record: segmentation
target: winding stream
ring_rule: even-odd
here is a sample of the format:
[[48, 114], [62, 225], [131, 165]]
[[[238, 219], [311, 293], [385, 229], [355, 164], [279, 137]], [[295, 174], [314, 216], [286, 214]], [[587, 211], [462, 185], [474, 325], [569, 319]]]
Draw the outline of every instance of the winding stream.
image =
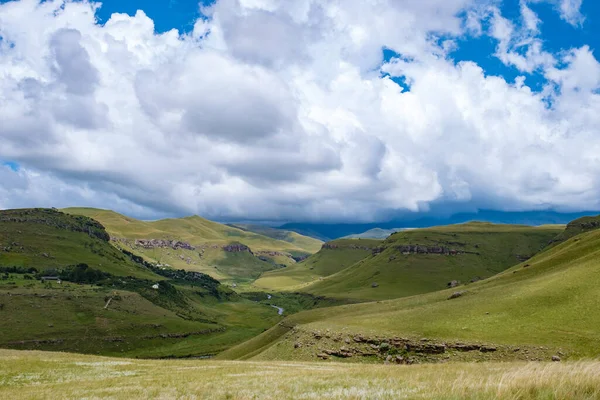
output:
[[284, 309], [280, 307], [273, 305], [271, 305], [271, 307], [276, 308], [278, 311], [278, 315], [283, 315]]

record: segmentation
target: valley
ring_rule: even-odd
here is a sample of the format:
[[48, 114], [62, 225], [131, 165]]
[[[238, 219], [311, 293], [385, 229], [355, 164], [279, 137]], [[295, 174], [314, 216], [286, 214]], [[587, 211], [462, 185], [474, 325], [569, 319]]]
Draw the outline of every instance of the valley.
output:
[[[161, 362], [150, 359], [213, 359], [209, 367], [235, 371], [239, 361], [256, 363], [258, 369], [280, 368], [278, 363], [290, 362], [308, 366], [304, 390], [318, 394], [311, 371], [330, 364], [336, 373], [355, 374], [359, 380], [368, 378], [355, 366], [368, 364], [400, 379], [404, 373], [399, 366], [425, 372], [425, 365], [440, 365], [439, 373], [454, 379], [449, 365], [504, 362], [506, 370], [536, 367], [529, 362], [567, 364], [598, 356], [600, 336], [593, 327], [600, 325], [595, 309], [600, 249], [600, 217], [586, 217], [567, 224], [534, 227], [477, 222], [396, 232], [384, 239], [338, 239], [325, 243], [268, 228], [263, 231], [253, 226], [231, 227], [193, 217], [176, 220], [144, 222], [103, 210], [24, 209], [0, 211], [0, 347], [3, 355], [19, 361], [15, 368], [27, 368], [27, 363], [39, 356], [36, 350], [141, 359], [140, 363]], [[495, 395], [474, 383], [469, 389], [485, 398]], [[398, 388], [391, 386], [382, 393], [397, 394]], [[2, 382], [13, 382], [15, 377], [5, 375]], [[0, 384], [0, 392], [11, 387]]]
[[[452, 360], [511, 360], [516, 358], [524, 361], [560, 359], [574, 359], [597, 357], [600, 344], [600, 336], [594, 328], [600, 324], [597, 313], [592, 312], [597, 304], [597, 291], [600, 268], [600, 230], [591, 230], [572, 237], [486, 280], [465, 283], [453, 288], [404, 298], [343, 306], [303, 312], [290, 317], [270, 330], [251, 340], [220, 355], [221, 358], [275, 360], [316, 360], [325, 348], [339, 354], [342, 347], [356, 359], [358, 353], [356, 337], [369, 338], [376, 347], [371, 362], [382, 362], [389, 355], [400, 355], [417, 360], [438, 362]], [[425, 348], [430, 344], [433, 351], [422, 351], [415, 343]], [[582, 222], [574, 221], [571, 226], [579, 226]], [[466, 352], [464, 345], [469, 345], [473, 348]], [[334, 359], [350, 359], [333, 355]], [[496, 350], [480, 351], [484, 348]]]

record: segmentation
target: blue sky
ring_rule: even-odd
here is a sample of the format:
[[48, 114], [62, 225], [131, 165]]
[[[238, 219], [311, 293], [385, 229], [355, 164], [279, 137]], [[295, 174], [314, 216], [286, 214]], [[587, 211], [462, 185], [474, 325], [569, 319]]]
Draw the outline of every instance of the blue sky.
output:
[[[590, 46], [596, 53], [600, 51], [600, 2], [591, 0], [583, 1], [581, 12], [586, 18], [580, 26], [574, 26], [561, 19], [553, 4], [544, 2], [528, 4], [530, 8], [536, 13], [542, 22], [540, 29], [545, 48], [550, 52], [557, 53], [573, 47]], [[104, 0], [97, 15], [100, 22], [104, 22], [115, 12], [133, 15], [139, 8], [154, 20], [156, 32], [160, 33], [173, 29], [185, 32], [191, 31], [196, 20], [201, 17], [200, 7], [214, 3], [214, 0], [167, 0], [155, 1], [133, 0]], [[506, 66], [494, 56], [496, 40], [484, 35], [478, 38], [467, 37], [459, 41], [459, 46], [450, 56], [457, 61], [476, 61], [488, 74], [501, 76], [510, 81], [523, 74], [515, 68]], [[500, 9], [504, 17], [512, 20], [515, 24], [522, 25], [520, 10], [520, 0], [501, 0]], [[528, 74], [528, 84], [539, 90], [545, 79], [538, 73]], [[388, 61], [395, 53], [383, 48], [384, 61]], [[397, 83], [407, 88], [403, 79], [396, 78]]]
[[18, 172], [20, 168], [19, 164], [15, 162], [7, 161], [9, 162], [2, 162], [2, 165], [9, 168], [14, 172]]
[[[369, 223], [407, 216], [447, 215], [485, 210], [504, 212], [577, 212], [600, 209], [600, 2], [593, 0], [311, 0], [216, 0], [203, 16], [198, 1], [105, 0], [94, 16], [88, 2], [65, 0], [0, 0], [0, 167], [0, 208], [35, 206], [97, 206], [147, 218], [195, 214], [220, 220], [304, 221]], [[113, 13], [125, 14], [108, 23]]]
[[211, 1], [198, 2], [197, 0], [157, 0], [153, 1], [135, 0], [103, 0], [102, 6], [97, 15], [101, 22], [105, 22], [115, 12], [134, 15], [137, 10], [143, 10], [148, 16], [154, 20], [156, 31], [160, 33], [173, 29], [177, 29], [183, 32], [187, 32], [193, 29], [194, 22], [201, 16], [200, 9], [201, 5], [211, 4]]

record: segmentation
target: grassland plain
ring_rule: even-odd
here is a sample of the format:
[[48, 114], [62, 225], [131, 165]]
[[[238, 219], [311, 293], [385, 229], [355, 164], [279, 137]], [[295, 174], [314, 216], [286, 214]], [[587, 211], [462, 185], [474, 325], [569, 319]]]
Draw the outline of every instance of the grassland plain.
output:
[[283, 269], [267, 272], [262, 275], [258, 280], [254, 282], [253, 286], [269, 290], [297, 290], [322, 278], [331, 275], [344, 269], [367, 257], [377, 248], [382, 244], [381, 240], [359, 239], [339, 239], [327, 243], [315, 254], [301, 262]]
[[[350, 305], [303, 312], [292, 316], [265, 333], [221, 354], [222, 358], [277, 360], [315, 360], [324, 349], [334, 350], [334, 353], [353, 353], [357, 336], [374, 340], [380, 345], [384, 342], [388, 343], [384, 350], [379, 346], [373, 361], [378, 362], [389, 354], [396, 352], [404, 357], [421, 357], [403, 347], [398, 349], [393, 343], [403, 343], [403, 339], [418, 341], [426, 338], [428, 344], [444, 346], [438, 355], [420, 355], [427, 361], [446, 361], [454, 359], [548, 359], [555, 354], [564, 360], [598, 356], [600, 352], [600, 315], [596, 311], [600, 305], [598, 290], [600, 280], [600, 230], [593, 230], [573, 237], [489, 279], [446, 290], [394, 300]], [[472, 344], [474, 352], [464, 348], [457, 350], [456, 344]], [[482, 347], [496, 351], [480, 351]], [[334, 355], [329, 359], [340, 359]], [[367, 356], [365, 362], [371, 361]]]
[[[154, 221], [142, 221], [119, 214], [113, 211], [90, 208], [67, 208], [65, 212], [76, 215], [82, 215], [95, 219], [105, 226], [115, 246], [126, 249], [152, 262], [169, 265], [178, 268], [206, 273], [224, 282], [240, 284], [252, 282], [264, 272], [296, 264], [297, 258], [307, 256], [319, 249], [321, 241], [292, 233], [286, 234], [282, 232], [283, 237], [275, 238], [207, 220], [198, 216]], [[135, 241], [141, 239], [150, 240], [154, 239], [184, 242], [190, 244], [192, 248], [163, 246], [143, 246]], [[232, 245], [230, 252], [223, 248]], [[270, 230], [270, 236], [275, 236]]]
[[477, 400], [500, 399], [510, 400], [557, 399], [596, 399], [600, 397], [600, 363], [593, 361], [561, 363], [455, 363], [405, 366], [385, 365], [365, 367], [359, 364], [270, 362], [236, 362], [185, 360], [129, 360], [61, 353], [27, 352], [0, 350], [0, 398], [13, 399], [95, 399], [100, 398], [123, 399], [364, 399], [470, 399]]
[[[558, 234], [564, 230], [564, 226], [548, 226], [534, 227], [515, 225], [502, 225], [474, 222], [472, 223], [398, 232], [383, 241], [377, 249], [352, 265], [303, 287], [301, 290], [315, 295], [363, 300], [377, 300], [397, 298], [445, 289], [450, 282], [466, 283], [490, 277], [532, 256], [542, 250]], [[288, 270], [282, 270], [279, 275], [285, 276]], [[297, 269], [304, 267], [303, 263], [294, 267]], [[364, 239], [355, 241], [362, 244]]]

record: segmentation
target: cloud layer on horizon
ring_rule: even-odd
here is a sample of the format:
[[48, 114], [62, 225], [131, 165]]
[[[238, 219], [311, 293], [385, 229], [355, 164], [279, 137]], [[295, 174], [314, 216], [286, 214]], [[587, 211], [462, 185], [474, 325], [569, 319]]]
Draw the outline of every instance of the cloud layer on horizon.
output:
[[[520, 21], [505, 19], [496, 1], [454, 0], [350, 0], [345, 2], [316, 0], [220, 0], [202, 12], [208, 17], [197, 21], [191, 33], [168, 32], [156, 34], [153, 22], [141, 10], [134, 16], [115, 14], [102, 26], [95, 21], [95, 4], [86, 2], [21, 0], [0, 4], [0, 160], [19, 163], [20, 169], [0, 165], [0, 207], [87, 205], [101, 207], [146, 217], [195, 213], [216, 219], [296, 220], [367, 222], [385, 218], [399, 211], [426, 212], [433, 203], [455, 208], [600, 210], [600, 64], [587, 45], [555, 54], [545, 51], [539, 28], [540, 20], [530, 6], [542, 0], [522, 0]], [[450, 54], [462, 39], [488, 35], [496, 44], [494, 57], [524, 75], [511, 82], [490, 74], [474, 61], [455, 62]], [[576, 26], [584, 23], [580, 0], [548, 0], [566, 23]], [[526, 78], [533, 72], [545, 78], [542, 90], [531, 89]], [[383, 58], [384, 47], [397, 54], [388, 61]], [[393, 77], [402, 78], [409, 90], [394, 82]]]

